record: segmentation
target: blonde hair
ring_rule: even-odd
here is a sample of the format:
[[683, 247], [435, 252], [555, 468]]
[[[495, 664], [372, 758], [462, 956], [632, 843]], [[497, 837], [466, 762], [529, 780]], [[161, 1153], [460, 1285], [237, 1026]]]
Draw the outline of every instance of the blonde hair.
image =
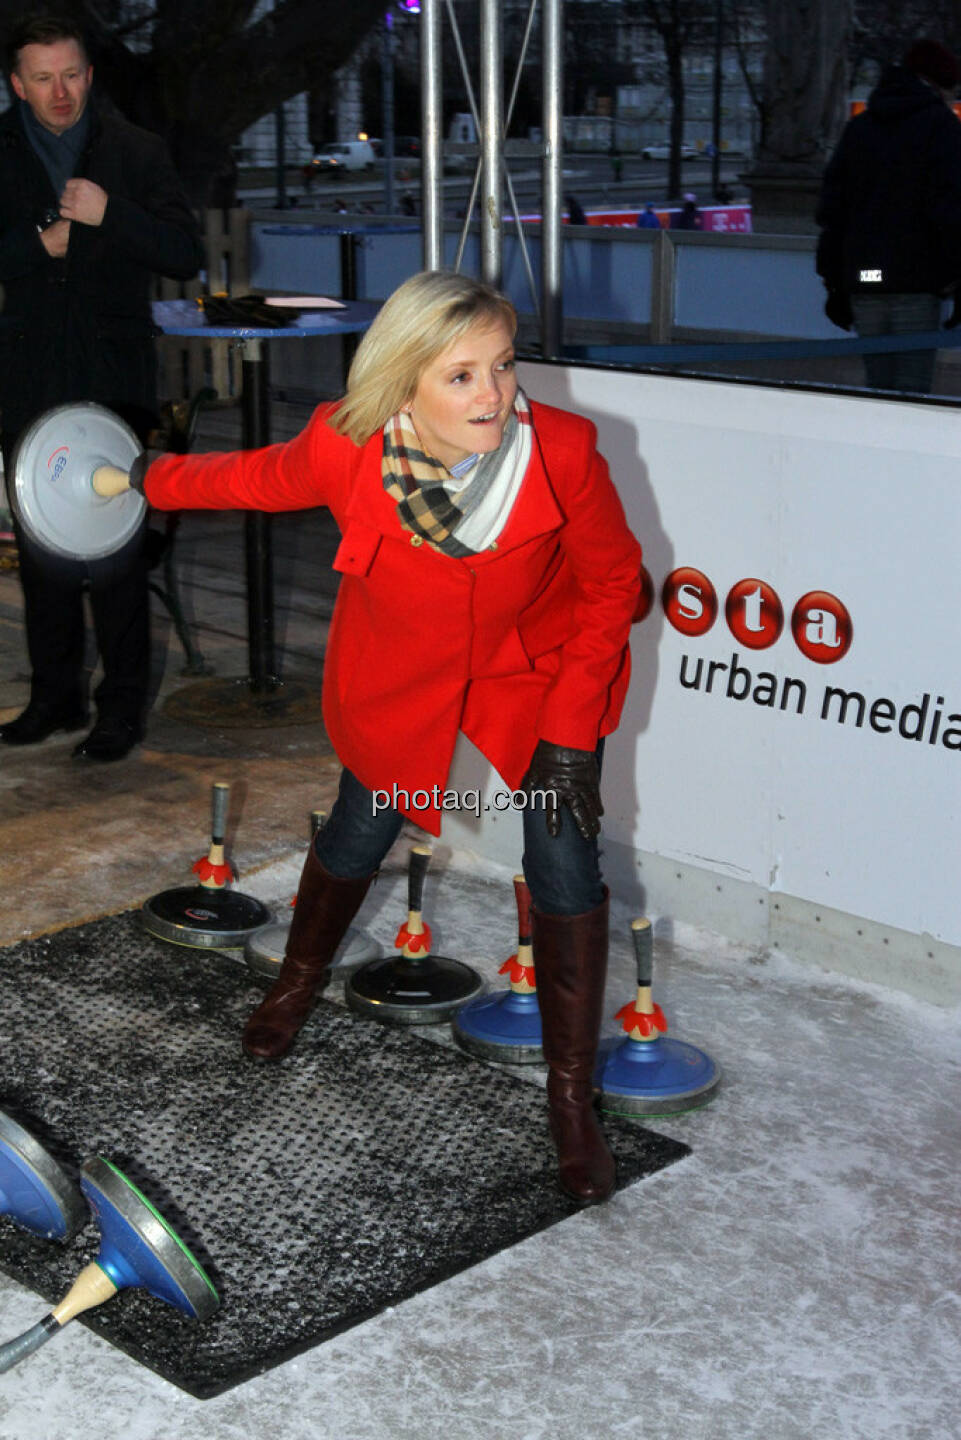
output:
[[515, 309], [508, 298], [486, 283], [450, 271], [421, 272], [408, 279], [388, 298], [361, 341], [349, 371], [346, 392], [330, 416], [329, 423], [337, 431], [361, 446], [413, 397], [424, 368], [476, 323], [505, 323], [513, 336], [517, 321]]

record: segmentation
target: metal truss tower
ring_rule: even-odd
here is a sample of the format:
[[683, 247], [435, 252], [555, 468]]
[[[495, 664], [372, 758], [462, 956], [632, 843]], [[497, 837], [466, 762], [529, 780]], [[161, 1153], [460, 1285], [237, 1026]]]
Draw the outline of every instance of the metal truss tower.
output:
[[[443, 131], [441, 49], [444, 9], [460, 64], [479, 141], [473, 185], [453, 268], [460, 269], [469, 228], [476, 211], [480, 230], [481, 278], [500, 286], [503, 271], [504, 197], [508, 199], [536, 314], [540, 319], [543, 355], [558, 356], [562, 337], [562, 250], [561, 246], [563, 139], [562, 0], [540, 0], [542, 64], [542, 144], [511, 140], [507, 137], [539, 0], [531, 0], [509, 99], [505, 108], [503, 76], [503, 0], [478, 0], [480, 21], [480, 74], [476, 92], [469, 73], [452, 0], [421, 0], [421, 56], [423, 268], [436, 270], [445, 266], [443, 211]], [[505, 157], [512, 154], [539, 156], [542, 162], [541, 283], [535, 277]]]

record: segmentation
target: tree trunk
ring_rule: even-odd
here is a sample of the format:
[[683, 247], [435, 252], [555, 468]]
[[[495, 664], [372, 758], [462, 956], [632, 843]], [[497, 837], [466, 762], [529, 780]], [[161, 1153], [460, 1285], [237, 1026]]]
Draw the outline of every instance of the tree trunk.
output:
[[765, 65], [765, 87], [770, 111], [763, 150], [758, 159], [801, 164], [821, 170], [846, 118], [847, 74], [845, 55], [853, 21], [853, 0], [798, 0], [787, 6], [772, 0], [768, 5], [768, 35]]
[[813, 233], [816, 229], [813, 217], [820, 180], [827, 158], [845, 120], [848, 78], [845, 57], [853, 21], [853, 0], [796, 0], [789, 5], [767, 0], [767, 49], [765, 67], [765, 126], [762, 144], [754, 169], [744, 177], [752, 192], [753, 229], [768, 232]]
[[685, 94], [681, 46], [675, 43], [667, 48], [669, 87], [671, 102], [670, 137], [670, 152], [668, 182], [668, 198], [675, 198], [681, 194], [682, 166], [682, 150], [685, 116]]

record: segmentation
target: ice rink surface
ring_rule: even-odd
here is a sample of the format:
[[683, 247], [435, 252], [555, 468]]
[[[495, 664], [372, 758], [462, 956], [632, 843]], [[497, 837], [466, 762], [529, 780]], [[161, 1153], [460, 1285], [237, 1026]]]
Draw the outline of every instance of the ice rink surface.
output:
[[[200, 1402], [144, 1369], [76, 1323], [0, 1381], [0, 1440], [116, 1440], [595, 1440], [619, 1436], [661, 1440], [947, 1440], [958, 1432], [956, 1396], [961, 1359], [961, 1236], [957, 1222], [961, 1015], [801, 964], [788, 954], [753, 952], [666, 916], [655, 916], [655, 993], [676, 1036], [707, 1049], [723, 1068], [723, 1085], [707, 1108], [647, 1124], [690, 1144], [693, 1156], [287, 1363], [214, 1399]], [[425, 905], [437, 951], [467, 960], [497, 987], [499, 966], [515, 948], [511, 873], [469, 853], [437, 845]], [[357, 923], [389, 948], [406, 908], [403, 836]], [[614, 1012], [635, 994], [628, 911], [614, 901], [606, 1031], [617, 1034]], [[243, 888], [282, 907], [297, 884], [300, 854], [250, 875]], [[4, 1339], [34, 1324], [46, 1310], [40, 1298], [0, 1278]], [[446, 1025], [420, 1031], [441, 1044], [453, 1044]], [[540, 1066], [517, 1068], [534, 1087], [544, 1084]], [[244, 963], [214, 954], [210, 963]]]

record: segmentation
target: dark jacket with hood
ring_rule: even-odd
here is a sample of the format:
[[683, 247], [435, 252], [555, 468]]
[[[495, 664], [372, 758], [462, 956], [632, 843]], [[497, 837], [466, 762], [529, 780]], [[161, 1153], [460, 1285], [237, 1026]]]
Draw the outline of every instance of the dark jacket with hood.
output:
[[50, 259], [37, 231], [45, 213], [56, 212], [58, 197], [44, 166], [26, 136], [18, 103], [0, 118], [0, 282], [4, 298], [0, 315], [0, 416], [5, 446], [32, 419], [55, 404], [93, 400], [122, 413], [143, 437], [156, 406], [155, 328], [150, 310], [152, 274], [188, 279], [204, 264], [198, 228], [162, 139], [116, 116], [98, 112], [91, 101], [91, 121], [87, 146], [75, 174], [101, 185], [109, 199], [100, 226], [72, 222], [67, 253], [63, 259]]
[[892, 66], [884, 73], [865, 110], [850, 120], [826, 169], [816, 219], [822, 230], [817, 251], [817, 269], [831, 293], [947, 293], [961, 277], [961, 123], [934, 89], [904, 67]]

